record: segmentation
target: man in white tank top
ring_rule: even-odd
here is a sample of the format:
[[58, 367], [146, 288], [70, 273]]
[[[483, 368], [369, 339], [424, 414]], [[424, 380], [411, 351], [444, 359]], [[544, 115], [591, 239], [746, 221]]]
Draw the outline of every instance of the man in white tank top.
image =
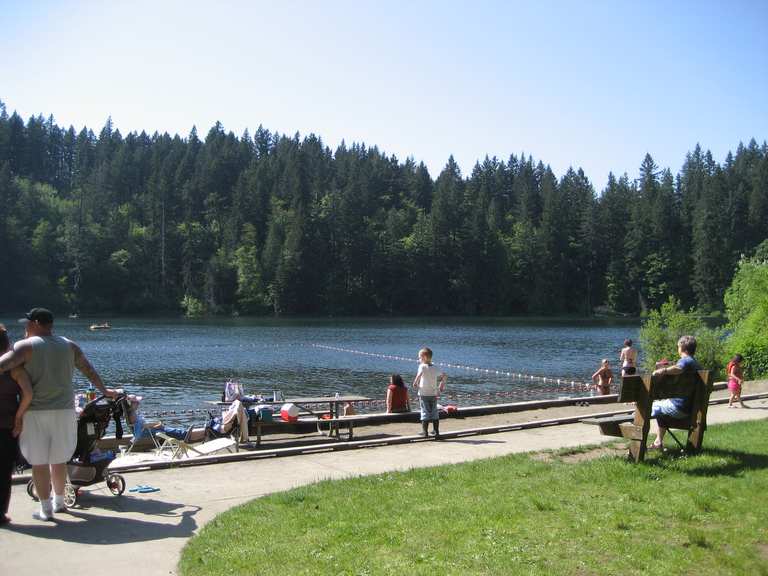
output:
[[[33, 390], [33, 401], [25, 415], [19, 443], [23, 455], [32, 466], [34, 483], [41, 505], [40, 511], [34, 515], [41, 520], [51, 520], [53, 512], [65, 511], [64, 494], [67, 470], [66, 463], [74, 452], [77, 440], [77, 423], [74, 405], [73, 371], [75, 367], [105, 395], [115, 397], [115, 392], [105, 387], [100, 377], [77, 345], [68, 339], [53, 335], [53, 314], [45, 308], [34, 308], [19, 321], [26, 323], [26, 338], [17, 342], [12, 350], [0, 357], [0, 374], [22, 364], [29, 375]], [[50, 499], [52, 482], [54, 497]]]

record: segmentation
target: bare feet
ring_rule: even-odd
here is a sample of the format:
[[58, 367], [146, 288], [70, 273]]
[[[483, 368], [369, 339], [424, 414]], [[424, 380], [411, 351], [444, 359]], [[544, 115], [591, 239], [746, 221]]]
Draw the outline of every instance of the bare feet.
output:
[[655, 442], [649, 446], [648, 449], [651, 450], [663, 450], [663, 444]]

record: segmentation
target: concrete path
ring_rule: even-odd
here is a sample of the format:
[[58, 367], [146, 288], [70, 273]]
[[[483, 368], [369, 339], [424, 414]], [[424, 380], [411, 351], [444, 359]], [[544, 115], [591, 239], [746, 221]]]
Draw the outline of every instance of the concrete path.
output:
[[[57, 516], [54, 522], [40, 522], [31, 517], [37, 506], [26, 494], [24, 485], [14, 485], [11, 506], [12, 524], [0, 529], [0, 574], [22, 576], [52, 573], [65, 575], [107, 573], [113, 576], [135, 576], [174, 575], [181, 550], [188, 539], [210, 520], [227, 509], [263, 495], [319, 481], [460, 462], [520, 452], [535, 451], [602, 443], [612, 439], [600, 436], [597, 426], [573, 424], [568, 425], [469, 437], [442, 442], [419, 442], [410, 444], [179, 469], [126, 474], [128, 488], [144, 483], [161, 489], [157, 492], [144, 494], [126, 493], [121, 497], [111, 496], [102, 482], [83, 490], [77, 508]], [[724, 405], [710, 406], [707, 421], [712, 424], [735, 421], [768, 418], [768, 399], [750, 401], [751, 409], [729, 409]]]

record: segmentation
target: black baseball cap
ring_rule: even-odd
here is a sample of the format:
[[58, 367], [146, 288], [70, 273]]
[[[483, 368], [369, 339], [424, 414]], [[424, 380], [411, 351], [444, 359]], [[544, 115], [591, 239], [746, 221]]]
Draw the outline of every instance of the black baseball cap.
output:
[[53, 313], [48, 309], [40, 307], [36, 307], [25, 313], [25, 317], [18, 321], [24, 323], [32, 321], [36, 321], [41, 324], [45, 325], [53, 323], [54, 319]]

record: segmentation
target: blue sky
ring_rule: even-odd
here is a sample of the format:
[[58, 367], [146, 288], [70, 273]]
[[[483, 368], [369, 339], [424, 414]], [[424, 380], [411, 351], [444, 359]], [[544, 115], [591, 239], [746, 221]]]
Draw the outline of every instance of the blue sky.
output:
[[635, 177], [646, 151], [675, 174], [698, 141], [720, 161], [742, 141], [768, 139], [768, 0], [643, 2], [633, 1], [399, 1], [153, 1], [15, 2], [0, 0], [0, 100], [26, 120], [31, 114], [52, 114], [59, 125], [101, 129], [109, 115], [122, 133], [145, 130], [187, 135], [194, 124], [202, 137], [217, 120], [238, 135], [261, 124], [272, 131], [319, 135], [333, 150], [341, 141], [366, 143], [398, 157], [424, 161], [435, 178], [452, 153], [466, 176], [478, 159], [525, 153], [550, 165], [559, 177], [571, 166], [583, 168], [599, 193], [610, 171]]

